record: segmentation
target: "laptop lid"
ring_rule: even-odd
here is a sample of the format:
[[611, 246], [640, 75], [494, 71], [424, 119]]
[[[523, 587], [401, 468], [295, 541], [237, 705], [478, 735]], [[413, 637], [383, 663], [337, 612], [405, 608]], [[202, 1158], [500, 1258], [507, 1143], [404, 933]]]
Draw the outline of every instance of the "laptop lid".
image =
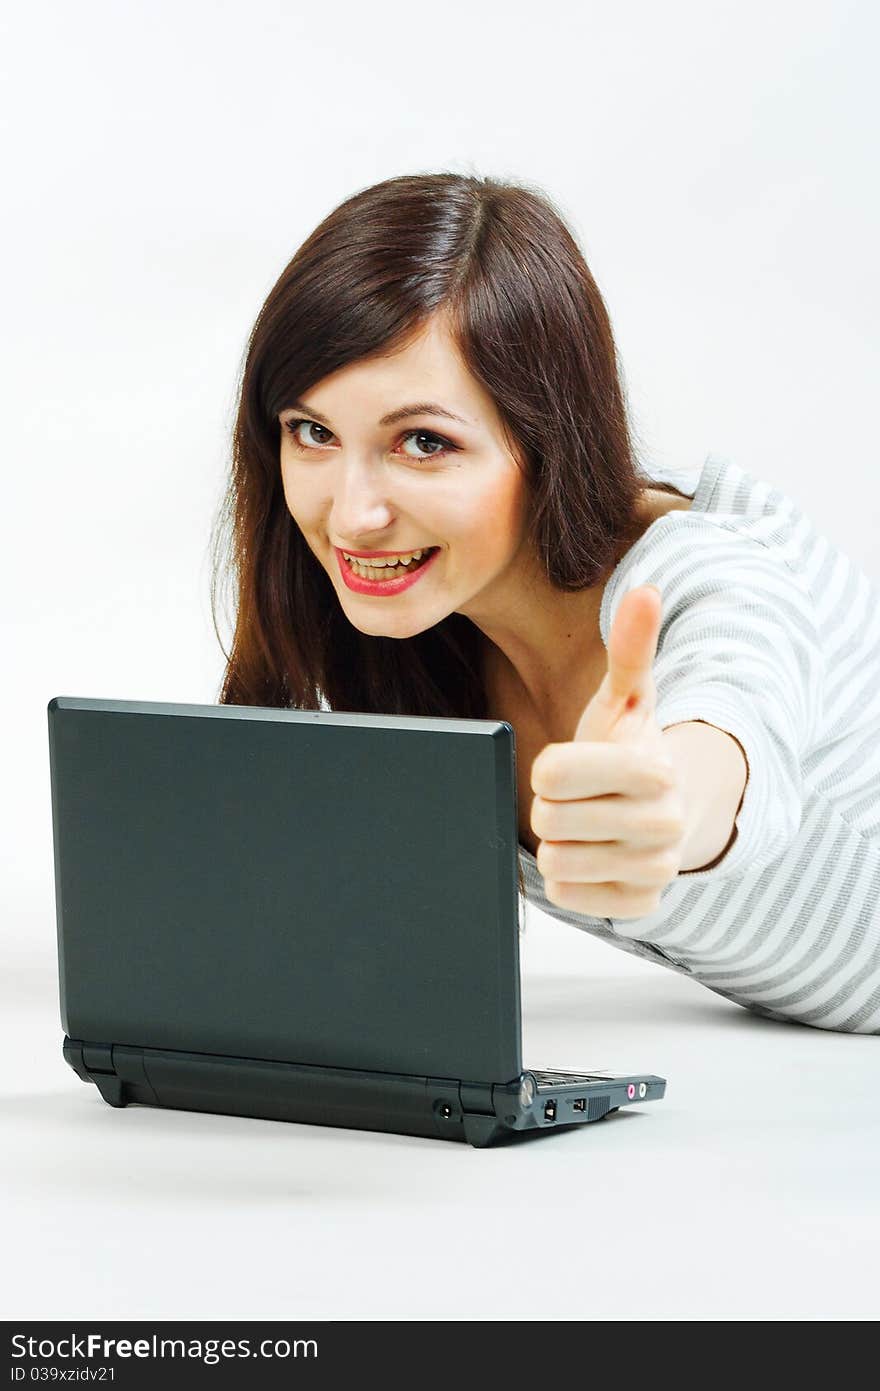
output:
[[62, 1027], [69, 1036], [95, 1042], [483, 1082], [511, 1079], [521, 1072], [515, 747], [512, 726], [498, 721], [54, 697], [48, 711]]

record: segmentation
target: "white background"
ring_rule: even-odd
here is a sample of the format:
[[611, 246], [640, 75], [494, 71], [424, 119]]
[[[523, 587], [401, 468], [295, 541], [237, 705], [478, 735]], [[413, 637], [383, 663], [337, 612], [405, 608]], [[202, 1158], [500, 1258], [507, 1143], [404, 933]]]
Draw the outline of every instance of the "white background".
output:
[[522, 3], [443, 4], [105, 3], [7, 5], [0, 20], [2, 161], [3, 619], [4, 670], [3, 1109], [16, 1256], [5, 1263], [7, 1317], [756, 1318], [876, 1315], [876, 1041], [756, 1020], [697, 986], [531, 913], [524, 951], [526, 1034], [542, 1052], [531, 1064], [647, 1069], [669, 1077], [667, 1100], [589, 1128], [495, 1153], [423, 1141], [136, 1108], [113, 1112], [61, 1060], [46, 707], [54, 694], [205, 703], [216, 699], [224, 661], [210, 620], [208, 534], [227, 473], [236, 373], [261, 301], [305, 236], [342, 198], [387, 176], [445, 169], [526, 180], [546, 190], [576, 233], [611, 312], [639, 439], [661, 465], [693, 468], [715, 451], [789, 492], [874, 577], [880, 501], [875, 426], [878, 369], [877, 8], [869, 3]]

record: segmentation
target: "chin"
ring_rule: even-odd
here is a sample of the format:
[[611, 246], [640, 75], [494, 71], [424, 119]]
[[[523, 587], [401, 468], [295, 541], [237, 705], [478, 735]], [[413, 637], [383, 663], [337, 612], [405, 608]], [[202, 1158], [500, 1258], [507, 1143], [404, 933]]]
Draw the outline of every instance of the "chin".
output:
[[410, 615], [406, 618], [394, 619], [391, 615], [383, 620], [378, 615], [373, 626], [366, 626], [361, 614], [357, 622], [351, 615], [347, 614], [350, 624], [367, 637], [385, 637], [393, 640], [410, 638], [428, 630], [441, 620], [437, 619], [429, 622], [419, 620], [417, 616]]

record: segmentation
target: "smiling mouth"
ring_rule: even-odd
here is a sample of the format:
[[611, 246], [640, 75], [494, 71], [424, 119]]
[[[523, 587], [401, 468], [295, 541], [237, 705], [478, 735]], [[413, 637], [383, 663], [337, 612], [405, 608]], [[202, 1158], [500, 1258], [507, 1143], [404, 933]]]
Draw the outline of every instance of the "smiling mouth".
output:
[[422, 567], [439, 548], [435, 546], [423, 550], [420, 556], [406, 564], [400, 564], [392, 566], [384, 565], [368, 565], [353, 559], [348, 559], [343, 552], [343, 561], [352, 572], [362, 579], [379, 584], [415, 571]]

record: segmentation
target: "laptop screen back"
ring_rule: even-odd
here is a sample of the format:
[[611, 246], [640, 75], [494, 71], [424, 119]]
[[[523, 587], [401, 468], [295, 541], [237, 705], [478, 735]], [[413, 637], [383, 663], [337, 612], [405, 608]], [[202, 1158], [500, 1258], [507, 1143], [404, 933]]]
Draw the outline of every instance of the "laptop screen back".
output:
[[90, 1041], [476, 1081], [512, 1079], [521, 1068], [518, 936], [516, 789], [512, 727], [504, 722], [296, 711], [270, 708], [55, 698], [48, 705], [62, 1024], [69, 1036]]

